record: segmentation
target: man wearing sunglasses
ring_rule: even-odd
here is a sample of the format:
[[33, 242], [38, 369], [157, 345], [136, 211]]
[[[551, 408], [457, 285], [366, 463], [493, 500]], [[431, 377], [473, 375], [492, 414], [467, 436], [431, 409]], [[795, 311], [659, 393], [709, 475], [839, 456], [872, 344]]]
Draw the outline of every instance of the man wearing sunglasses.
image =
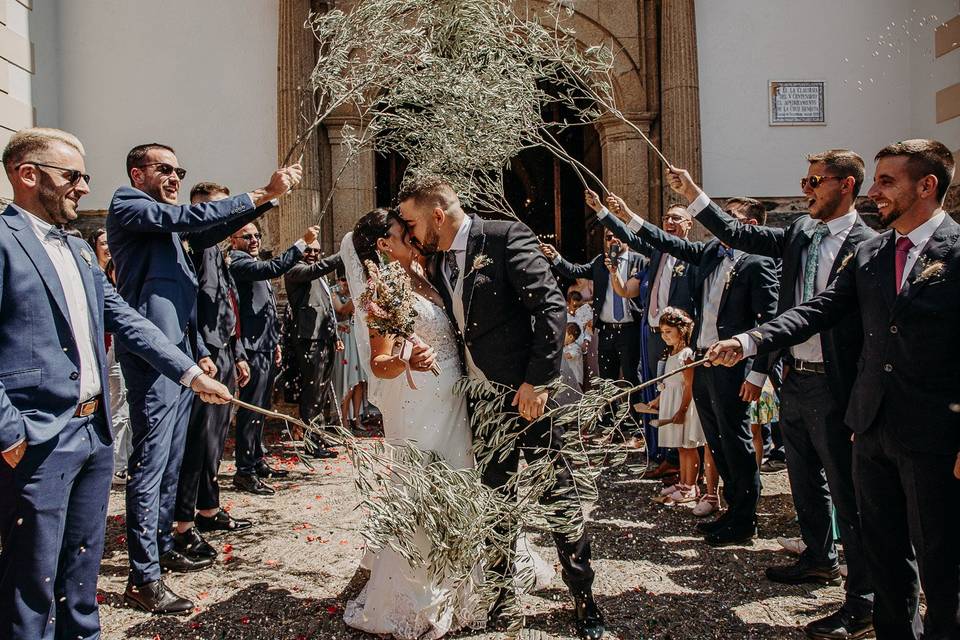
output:
[[[781, 425], [793, 498], [806, 551], [792, 565], [768, 567], [766, 574], [771, 581], [789, 584], [810, 583], [839, 584], [841, 577], [831, 518], [834, 507], [847, 565], [846, 602], [837, 612], [808, 624], [805, 631], [810, 638], [858, 638], [872, 630], [873, 586], [867, 572], [853, 482], [851, 432], [844, 422], [863, 342], [862, 325], [858, 314], [850, 314], [844, 321], [799, 345], [772, 354], [771, 364], [782, 358], [785, 366], [781, 397]], [[670, 186], [689, 201], [697, 220], [729, 246], [748, 252], [782, 259], [778, 315], [822, 292], [837, 276], [859, 244], [877, 235], [862, 220], [853, 206], [865, 176], [863, 159], [851, 151], [839, 149], [808, 156], [808, 173], [800, 182], [809, 211], [786, 228], [744, 225], [722, 211], [694, 184], [687, 172], [676, 168], [669, 175]]]
[[[296, 348], [295, 358], [300, 378], [300, 418], [308, 423], [319, 415], [326, 425], [335, 413], [334, 403], [339, 406], [340, 398], [333, 397], [331, 381], [333, 375], [336, 353], [344, 349], [343, 343], [338, 339], [336, 314], [334, 310], [331, 290], [323, 276], [343, 266], [339, 255], [320, 259], [321, 250], [319, 242], [315, 241], [305, 248], [302, 259], [284, 275], [284, 279], [293, 325], [288, 329], [292, 334]], [[304, 445], [308, 454], [319, 457], [324, 457], [325, 448], [319, 444], [316, 437], [309, 433], [304, 435]]]
[[190, 387], [206, 401], [225, 403], [232, 397], [224, 386], [202, 373], [190, 357], [168, 341], [159, 330], [122, 300], [101, 270], [92, 247], [64, 232], [63, 225], [76, 220], [79, 200], [89, 192], [82, 144], [72, 135], [56, 129], [22, 129], [11, 137], [1, 158], [15, 196], [0, 218], [0, 491], [0, 639], [100, 638], [96, 585], [104, 546], [105, 520], [113, 467], [109, 379], [104, 333], [110, 332], [131, 356], [147, 362], [175, 385]]
[[[194, 268], [183, 247], [180, 233], [201, 232], [259, 215], [256, 209], [285, 194], [300, 181], [302, 170], [298, 164], [275, 171], [265, 187], [219, 201], [177, 205], [182, 178], [186, 175], [171, 147], [156, 143], [135, 146], [128, 154], [126, 164], [130, 185], [119, 187], [109, 206], [106, 224], [111, 252], [116, 266], [117, 288], [123, 298], [160, 328], [188, 356], [196, 359], [211, 377], [217, 370], [200, 336], [196, 321], [198, 285]], [[127, 539], [130, 568], [125, 601], [152, 613], [174, 613], [192, 609], [193, 603], [176, 595], [160, 580], [161, 568], [170, 571], [194, 571], [211, 565], [211, 558], [194, 559], [176, 551], [172, 534], [175, 500], [192, 399], [175, 384], [158, 375], [145, 361], [118, 347], [118, 357], [127, 383], [134, 448], [129, 460], [126, 494]]]
[[[250, 366], [250, 382], [240, 390], [239, 398], [245, 403], [269, 409], [276, 373], [281, 362], [280, 329], [273, 289], [269, 280], [283, 275], [296, 265], [303, 255], [305, 249], [317, 240], [319, 227], [312, 226], [284, 253], [270, 260], [260, 260], [261, 235], [255, 224], [249, 223], [231, 237], [232, 250], [229, 254], [229, 269], [237, 285], [242, 341]], [[274, 495], [274, 490], [261, 479], [286, 476], [286, 471], [272, 468], [267, 464], [262, 442], [263, 416], [241, 407], [236, 416], [236, 472], [233, 483], [238, 490], [257, 495]], [[323, 457], [336, 457], [335, 453], [322, 448]]]

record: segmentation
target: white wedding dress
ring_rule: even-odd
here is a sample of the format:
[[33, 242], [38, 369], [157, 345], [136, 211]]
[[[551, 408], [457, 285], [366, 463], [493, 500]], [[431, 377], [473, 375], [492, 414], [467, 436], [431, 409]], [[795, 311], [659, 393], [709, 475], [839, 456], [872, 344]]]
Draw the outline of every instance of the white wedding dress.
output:
[[[445, 310], [418, 294], [414, 305], [418, 313], [415, 328], [417, 335], [434, 349], [441, 374], [437, 376], [430, 372], [411, 372], [417, 389], [410, 389], [404, 376], [391, 380], [370, 379], [373, 383], [371, 400], [382, 412], [386, 441], [397, 445], [412, 444], [421, 450], [433, 452], [454, 469], [473, 468], [474, 462], [466, 399], [453, 393], [453, 387], [461, 375], [461, 366], [453, 331]], [[390, 635], [398, 640], [436, 640], [453, 631], [466, 627], [480, 628], [485, 623], [486, 611], [479, 611], [469, 579], [456, 590], [449, 585], [431, 578], [427, 566], [413, 567], [392, 549], [369, 550], [363, 564], [371, 571], [370, 579], [356, 598], [346, 604], [343, 621], [351, 627], [370, 633]], [[344, 240], [341, 248], [350, 281], [357, 279], [356, 271], [350, 279], [351, 264], [356, 258], [350, 234]], [[427, 535], [418, 532], [417, 541], [424, 557], [428, 556]], [[369, 367], [369, 341], [359, 345], [362, 360]], [[362, 291], [362, 284], [351, 281], [351, 291]], [[368, 331], [364, 321], [361, 330]]]

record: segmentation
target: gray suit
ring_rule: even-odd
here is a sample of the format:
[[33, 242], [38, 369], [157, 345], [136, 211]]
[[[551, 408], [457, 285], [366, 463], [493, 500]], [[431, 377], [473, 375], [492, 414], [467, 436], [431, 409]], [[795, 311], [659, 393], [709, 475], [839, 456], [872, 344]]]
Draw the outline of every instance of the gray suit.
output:
[[343, 264], [338, 255], [310, 264], [301, 261], [286, 273], [284, 280], [293, 321], [291, 329], [296, 346], [296, 357], [300, 378], [300, 418], [308, 422], [320, 414], [329, 419], [330, 403], [338, 401], [331, 394], [330, 382], [336, 357], [335, 345], [337, 340], [336, 327], [337, 323], [330, 289], [323, 277]]

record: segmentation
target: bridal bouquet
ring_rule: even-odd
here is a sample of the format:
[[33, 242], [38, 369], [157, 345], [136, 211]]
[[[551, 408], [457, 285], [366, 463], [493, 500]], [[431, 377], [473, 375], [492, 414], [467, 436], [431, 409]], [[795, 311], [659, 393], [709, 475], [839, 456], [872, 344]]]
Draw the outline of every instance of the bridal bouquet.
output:
[[[395, 260], [379, 267], [368, 259], [365, 264], [369, 275], [365, 289], [359, 297], [359, 303], [366, 313], [368, 326], [382, 334], [396, 336], [403, 341], [399, 346], [399, 355], [406, 365], [408, 382], [412, 388], [416, 389], [409, 368], [409, 360], [414, 346], [424, 344], [414, 331], [417, 312], [414, 306], [415, 299], [410, 279], [400, 263]], [[430, 370], [438, 377], [442, 371], [436, 362]]]

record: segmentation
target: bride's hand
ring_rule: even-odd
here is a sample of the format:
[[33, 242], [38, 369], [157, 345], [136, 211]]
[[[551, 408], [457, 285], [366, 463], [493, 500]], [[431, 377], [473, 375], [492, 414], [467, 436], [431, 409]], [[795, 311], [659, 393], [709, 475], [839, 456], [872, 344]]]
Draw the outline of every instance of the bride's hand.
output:
[[425, 343], [421, 343], [414, 346], [409, 361], [411, 368], [420, 371], [428, 371], [435, 365], [436, 355], [433, 349]]

